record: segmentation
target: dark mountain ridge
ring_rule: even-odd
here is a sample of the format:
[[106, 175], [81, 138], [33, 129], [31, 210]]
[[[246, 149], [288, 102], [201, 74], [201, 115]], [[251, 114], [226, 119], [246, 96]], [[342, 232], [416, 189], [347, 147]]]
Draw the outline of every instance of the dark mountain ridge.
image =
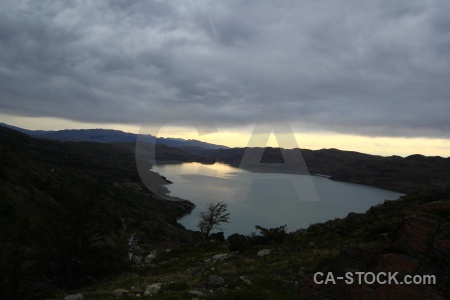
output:
[[[437, 156], [429, 157], [417, 154], [406, 157], [392, 156], [387, 157], [367, 154], [351, 151], [344, 151], [336, 149], [323, 149], [319, 150], [297, 149], [284, 150], [284, 149], [267, 147], [264, 151], [261, 160], [252, 164], [241, 165], [242, 159], [247, 148], [240, 148], [209, 150], [196, 153], [198, 158], [226, 163], [237, 167], [240, 166], [254, 171], [305, 174], [320, 174], [328, 176], [331, 180], [335, 180], [368, 185], [399, 192], [406, 193], [422, 188], [434, 182], [450, 180], [450, 159]], [[296, 167], [292, 169], [288, 163], [284, 164], [283, 152], [286, 155], [300, 155], [300, 159], [305, 163], [307, 169]]]
[[134, 142], [138, 140], [143, 142], [147, 142], [155, 144], [162, 144], [174, 147], [200, 147], [206, 149], [226, 149], [226, 146], [217, 145], [192, 139], [184, 140], [186, 139], [172, 138], [156, 138], [155, 136], [129, 133], [118, 130], [108, 129], [70, 129], [55, 131], [31, 130], [21, 128], [2, 123], [0, 123], [1, 126], [13, 129], [34, 137], [62, 141], [75, 141], [73, 142], [85, 141], [105, 143], [128, 142]]
[[[369, 185], [402, 193], [407, 193], [424, 187], [434, 182], [450, 180], [450, 159], [437, 156], [429, 157], [417, 154], [411, 155], [407, 157], [370, 155], [353, 151], [344, 151], [332, 148], [318, 150], [300, 149], [284, 149], [268, 147], [264, 148], [250, 148], [251, 152], [259, 149], [262, 154], [260, 161], [253, 160], [249, 163], [242, 164], [243, 157], [248, 148], [228, 148], [193, 140], [155, 138], [151, 136], [139, 136], [139, 141], [146, 143], [157, 143], [157, 160], [166, 160], [184, 162], [195, 162], [208, 163], [221, 162], [237, 167], [241, 167], [256, 172], [266, 172], [323, 175], [333, 180]], [[131, 152], [135, 152], [135, 143], [137, 135], [116, 130], [94, 129], [83, 130], [41, 131], [31, 131], [13, 127], [31, 136], [48, 139], [71, 141], [87, 141], [105, 143], [116, 143]], [[300, 157], [302, 164], [293, 164], [285, 163], [284, 155], [296, 157]]]

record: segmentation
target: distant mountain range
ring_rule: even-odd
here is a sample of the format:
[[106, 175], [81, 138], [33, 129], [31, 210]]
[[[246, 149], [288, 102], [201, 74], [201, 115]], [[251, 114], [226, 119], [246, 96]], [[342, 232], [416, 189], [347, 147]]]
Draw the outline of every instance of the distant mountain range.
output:
[[[283, 155], [280, 148], [265, 147], [261, 159], [255, 158], [251, 163], [241, 164], [244, 154], [248, 148], [231, 148], [199, 141], [170, 138], [156, 138], [150, 135], [138, 135], [117, 130], [97, 129], [52, 131], [28, 130], [0, 123], [1, 125], [36, 138], [72, 142], [85, 142], [114, 143], [116, 146], [131, 152], [135, 151], [134, 142], [139, 136], [139, 141], [146, 141], [157, 144], [155, 156], [158, 161], [200, 162], [208, 164], [219, 162], [257, 172], [307, 174], [324, 176], [334, 180], [368, 185], [390, 190], [405, 193], [411, 192], [427, 185], [439, 182], [446, 182], [450, 180], [450, 157], [428, 157], [416, 154], [405, 157], [393, 156], [387, 157], [334, 149], [309, 150], [305, 149], [297, 149], [285, 150]], [[300, 167], [296, 164], [285, 164], [284, 155], [297, 157], [300, 155], [304, 160], [304, 167]], [[258, 148], [250, 148], [254, 150]]]
[[168, 138], [157, 138], [151, 135], [139, 135], [137, 134], [124, 132], [119, 130], [103, 129], [71, 129], [54, 131], [32, 130], [25, 129], [3, 123], [0, 123], [0, 126], [6, 127], [26, 134], [30, 136], [45, 139], [64, 141], [71, 141], [78, 142], [85, 141], [105, 143], [132, 142], [136, 141], [139, 137], [140, 141], [166, 145], [172, 147], [190, 149], [191, 151], [209, 149], [207, 150], [228, 149], [226, 146], [213, 144], [192, 139]]

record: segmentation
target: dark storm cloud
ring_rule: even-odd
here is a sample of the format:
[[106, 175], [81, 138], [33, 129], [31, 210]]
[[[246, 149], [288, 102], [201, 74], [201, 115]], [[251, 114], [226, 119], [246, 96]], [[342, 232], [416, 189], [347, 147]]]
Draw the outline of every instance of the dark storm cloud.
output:
[[[3, 1], [0, 13], [0, 112], [13, 115], [58, 117], [81, 121], [113, 123], [140, 123], [157, 119], [163, 109], [183, 112], [182, 104], [203, 108], [216, 122], [217, 126], [234, 127], [255, 123], [259, 110], [276, 102], [289, 116], [295, 130], [327, 130], [368, 135], [450, 137], [450, 26], [450, 1], [342, 1], [170, 1]], [[186, 113], [179, 117], [188, 122], [191, 116]]]

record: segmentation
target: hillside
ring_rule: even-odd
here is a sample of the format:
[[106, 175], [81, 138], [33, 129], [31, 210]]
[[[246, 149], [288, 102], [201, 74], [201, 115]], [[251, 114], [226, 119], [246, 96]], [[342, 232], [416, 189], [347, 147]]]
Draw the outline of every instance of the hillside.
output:
[[[127, 240], [133, 233], [137, 233], [143, 245], [193, 240], [193, 235], [176, 223], [176, 219], [191, 211], [195, 205], [187, 201], [166, 197], [167, 200], [157, 197], [145, 189], [137, 173], [133, 153], [111, 144], [61, 142], [36, 139], [0, 126], [0, 235], [2, 239], [0, 270], [1, 298], [11, 298], [17, 293], [22, 296], [32, 291], [59, 288], [71, 288], [94, 282], [106, 274], [122, 270], [126, 265], [128, 247]], [[165, 189], [161, 178], [160, 188], [162, 193]]]
[[[259, 172], [278, 172], [304, 174], [321, 174], [330, 176], [330, 180], [335, 180], [368, 185], [403, 193], [411, 192], [424, 187], [434, 182], [450, 180], [450, 158], [436, 157], [428, 157], [420, 155], [412, 155], [405, 158], [397, 156], [386, 157], [366, 154], [350, 151], [343, 151], [335, 149], [327, 149], [315, 150], [301, 149], [301, 155], [298, 149], [285, 150], [285, 155], [302, 156], [307, 169], [295, 165], [285, 164], [280, 148], [266, 147], [263, 152], [262, 159], [240, 167]], [[235, 166], [240, 166], [242, 158], [247, 148], [233, 148], [231, 149], [222, 149], [197, 152], [199, 159], [223, 162]]]
[[[110, 276], [89, 286], [73, 290], [50, 291], [44, 295], [50, 298], [63, 299], [69, 295], [89, 299], [305, 299], [445, 299], [450, 292], [449, 256], [450, 248], [449, 238], [450, 234], [450, 185], [436, 185], [393, 201], [389, 201], [371, 208], [364, 214], [349, 213], [346, 218], [314, 224], [305, 229], [288, 234], [283, 226], [269, 229], [259, 227], [259, 233], [245, 236], [237, 234], [232, 235], [225, 241], [217, 234], [216, 239], [199, 242], [182, 242], [166, 247], [147, 248], [142, 260], [136, 262], [132, 268], [126, 272]], [[399, 272], [391, 284], [358, 284], [356, 272], [389, 273]], [[336, 279], [336, 283], [316, 284], [313, 279], [316, 272], [331, 273], [336, 278], [352, 271], [354, 281], [351, 285]], [[401, 284], [407, 275], [416, 276], [435, 275], [435, 284]], [[325, 280], [325, 276], [317, 279]]]
[[[287, 150], [269, 147], [263, 148], [230, 148], [194, 140], [187, 140], [171, 138], [156, 138], [152, 136], [139, 136], [139, 141], [151, 144], [156, 141], [158, 153], [157, 161], [171, 160], [183, 162], [196, 162], [207, 163], [222, 162], [237, 167], [241, 167], [256, 172], [265, 172], [307, 174], [321, 174], [335, 180], [373, 186], [402, 193], [408, 193], [424, 187], [435, 182], [450, 180], [450, 157], [428, 157], [416, 154], [407, 157], [393, 156], [388, 157], [334, 149], [323, 149], [319, 150], [297, 149]], [[36, 131], [28, 130], [4, 124], [0, 124], [14, 129], [35, 137], [63, 141], [87, 141], [103, 143], [113, 143], [127, 149], [131, 152], [135, 152], [135, 142], [138, 135], [117, 130], [93, 129], [84, 130]], [[256, 155], [252, 155], [252, 161], [242, 164], [242, 159], [247, 149], [256, 153], [262, 153], [261, 160], [255, 159]], [[299, 157], [305, 164], [293, 164], [285, 163], [282, 151], [286, 156]]]
[[[437, 183], [398, 199], [375, 206], [363, 214], [349, 213], [347, 217], [310, 225], [307, 229], [289, 233], [285, 227], [271, 228], [257, 227], [253, 235], [231, 234], [225, 242], [220, 232], [208, 240], [201, 240], [199, 233], [188, 231], [176, 223], [176, 219], [191, 211], [194, 205], [187, 201], [167, 197], [163, 199], [146, 190], [137, 173], [132, 143], [111, 144], [84, 142], [63, 142], [33, 138], [0, 126], [0, 233], [2, 237], [0, 252], [0, 298], [5, 299], [216, 299], [387, 299], [444, 299], [450, 292], [450, 226], [450, 184]], [[334, 284], [320, 285], [313, 282], [315, 272], [331, 273], [341, 277], [347, 272], [399, 272], [398, 281], [405, 275], [436, 275], [436, 284], [405, 285], [383, 284], [345, 284], [341, 281]], [[367, 155], [330, 150], [305, 152], [305, 160], [311, 154], [324, 154], [314, 159], [327, 166], [322, 160], [334, 156], [342, 165], [354, 163], [355, 157], [367, 161]], [[199, 159], [179, 149], [157, 145], [157, 156], [169, 159]], [[132, 262], [128, 258], [128, 241], [135, 232], [139, 238]], [[263, 158], [263, 162], [273, 162], [277, 152], [270, 148]], [[231, 160], [239, 157], [239, 150], [221, 152]], [[401, 158], [401, 162], [420, 161], [424, 157]], [[165, 190], [164, 181], [155, 173], [161, 192]], [[374, 157], [372, 163], [378, 163], [386, 158]]]

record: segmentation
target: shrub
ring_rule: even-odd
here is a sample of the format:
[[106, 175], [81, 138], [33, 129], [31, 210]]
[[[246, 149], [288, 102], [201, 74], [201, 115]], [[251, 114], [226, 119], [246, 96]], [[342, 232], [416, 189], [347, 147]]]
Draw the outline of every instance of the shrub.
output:
[[287, 225], [283, 225], [278, 227], [272, 228], [265, 228], [261, 226], [258, 225], [254, 227], [259, 230], [263, 239], [260, 240], [264, 243], [281, 243], [285, 241], [288, 235], [286, 229]]
[[236, 233], [229, 236], [227, 240], [229, 244], [229, 249], [232, 251], [239, 251], [249, 249], [251, 246], [250, 239], [246, 236], [239, 234]]
[[212, 239], [223, 242], [224, 240], [225, 242], [224, 233], [222, 232], [218, 232], [216, 233], [210, 234], [209, 238]]
[[446, 181], [448, 182], [436, 182], [431, 185], [423, 191], [423, 195], [426, 199], [427, 202], [431, 202], [441, 200], [448, 200], [450, 197], [450, 182]]

